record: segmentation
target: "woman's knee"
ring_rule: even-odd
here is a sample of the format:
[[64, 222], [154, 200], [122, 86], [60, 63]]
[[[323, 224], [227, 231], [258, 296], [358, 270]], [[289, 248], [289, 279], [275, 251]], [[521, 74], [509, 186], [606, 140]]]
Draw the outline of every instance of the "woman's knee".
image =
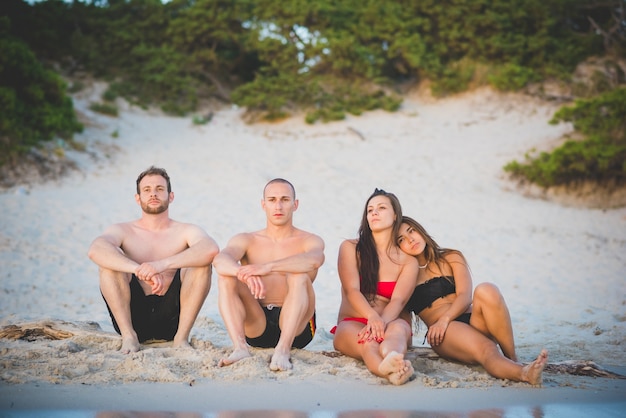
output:
[[346, 331], [337, 331], [333, 339], [333, 345], [334, 349], [342, 353], [351, 357], [356, 358], [361, 357], [356, 354], [357, 350], [357, 337], [351, 333]]
[[385, 332], [387, 333], [400, 334], [405, 335], [403, 334], [411, 333], [411, 327], [409, 323], [402, 319], [397, 319], [390, 322], [387, 326]]
[[491, 283], [482, 283], [477, 285], [474, 291], [474, 303], [478, 302], [489, 303], [499, 303], [503, 300], [502, 295], [499, 289], [495, 284]]

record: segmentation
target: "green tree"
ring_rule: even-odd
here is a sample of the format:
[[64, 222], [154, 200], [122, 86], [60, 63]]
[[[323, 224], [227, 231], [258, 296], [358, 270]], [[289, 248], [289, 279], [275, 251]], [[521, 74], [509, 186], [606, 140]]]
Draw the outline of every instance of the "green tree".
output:
[[65, 93], [65, 83], [55, 72], [45, 69], [25, 43], [8, 35], [9, 20], [4, 16], [0, 21], [0, 109], [0, 165], [10, 162], [15, 162], [18, 157], [44, 140], [49, 140], [56, 136], [68, 138], [82, 129], [75, 116], [71, 99]]

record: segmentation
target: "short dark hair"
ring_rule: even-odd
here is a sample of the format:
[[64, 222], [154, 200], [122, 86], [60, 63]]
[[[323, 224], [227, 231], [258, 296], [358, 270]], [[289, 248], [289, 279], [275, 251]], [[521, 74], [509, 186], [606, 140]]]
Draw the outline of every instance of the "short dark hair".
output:
[[141, 173], [139, 175], [136, 181], [136, 190], [138, 195], [140, 192], [140, 183], [142, 179], [146, 176], [151, 175], [160, 175], [166, 180], [167, 184], [167, 190], [169, 194], [171, 191], [171, 185], [170, 178], [165, 169], [152, 166], [147, 169]]
[[263, 190], [263, 198], [265, 198], [265, 191], [270, 184], [277, 183], [283, 183], [289, 185], [292, 190], [294, 200], [296, 199], [296, 195], [295, 188], [292, 183], [285, 179], [281, 178], [275, 178], [271, 180], [265, 185], [265, 186]]

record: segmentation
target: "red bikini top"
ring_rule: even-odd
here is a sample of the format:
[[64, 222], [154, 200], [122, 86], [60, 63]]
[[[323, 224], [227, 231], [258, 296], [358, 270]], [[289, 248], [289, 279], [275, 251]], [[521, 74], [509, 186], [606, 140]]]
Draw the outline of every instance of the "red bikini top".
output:
[[377, 289], [377, 294], [390, 300], [394, 289], [396, 285], [396, 282], [378, 282]]

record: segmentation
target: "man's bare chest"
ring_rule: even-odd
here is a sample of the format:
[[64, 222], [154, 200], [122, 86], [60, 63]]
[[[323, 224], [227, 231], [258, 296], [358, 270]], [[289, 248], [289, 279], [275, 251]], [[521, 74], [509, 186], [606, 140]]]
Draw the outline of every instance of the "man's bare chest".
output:
[[122, 250], [137, 262], [146, 262], [165, 258], [179, 253], [187, 248], [186, 242], [179, 236], [173, 233], [169, 233], [145, 231], [141, 231], [129, 235], [124, 241], [122, 245]]
[[246, 258], [249, 264], [264, 263], [275, 260], [278, 260], [296, 255], [302, 253], [303, 251], [299, 242], [293, 240], [278, 243], [267, 240], [261, 240], [256, 242], [247, 249]]

